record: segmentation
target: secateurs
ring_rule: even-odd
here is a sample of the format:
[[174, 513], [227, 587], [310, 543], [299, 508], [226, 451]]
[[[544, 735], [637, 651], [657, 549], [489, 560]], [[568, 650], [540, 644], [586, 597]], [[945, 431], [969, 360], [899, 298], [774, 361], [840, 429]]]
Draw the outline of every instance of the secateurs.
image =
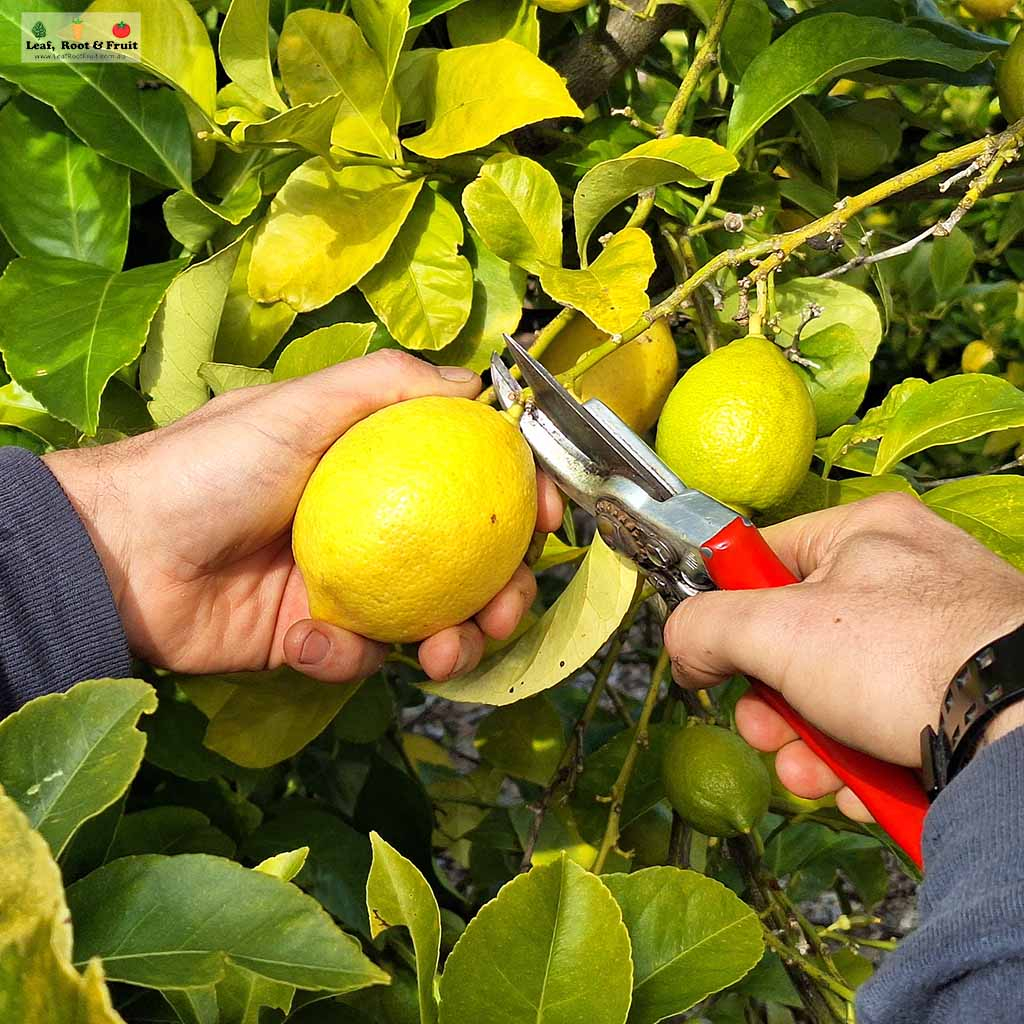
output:
[[[540, 466], [570, 499], [594, 516], [603, 541], [635, 563], [672, 610], [687, 597], [712, 589], [754, 589], [782, 586], [798, 582], [747, 519], [702, 492], [687, 486], [610, 410], [595, 398], [581, 404], [525, 349], [506, 334], [506, 342], [520, 370], [523, 384], [516, 381], [497, 353], [491, 358], [492, 383], [501, 408], [524, 405], [519, 425]], [[917, 864], [921, 864], [921, 832], [929, 801], [915, 773], [848, 748], [804, 721], [777, 692], [757, 681], [751, 681], [758, 694], [784, 718], [812, 750], [858, 795], [879, 824]]]

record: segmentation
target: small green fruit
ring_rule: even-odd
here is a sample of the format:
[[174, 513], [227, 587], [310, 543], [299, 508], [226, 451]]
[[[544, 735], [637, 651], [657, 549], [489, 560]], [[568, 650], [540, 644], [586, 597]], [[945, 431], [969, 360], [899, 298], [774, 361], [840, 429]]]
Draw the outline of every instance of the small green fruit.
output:
[[1012, 123], [1024, 116], [1024, 33], [1018, 31], [1004, 55], [997, 73], [997, 92], [1002, 113], [1006, 120]]

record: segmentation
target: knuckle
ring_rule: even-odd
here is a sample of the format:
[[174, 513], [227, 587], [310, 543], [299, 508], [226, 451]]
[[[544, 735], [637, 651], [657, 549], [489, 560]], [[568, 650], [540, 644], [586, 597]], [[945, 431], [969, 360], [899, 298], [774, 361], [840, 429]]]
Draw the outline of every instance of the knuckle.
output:
[[920, 516], [922, 509], [921, 502], [917, 497], [901, 492], [885, 492], [865, 499], [863, 503], [863, 511], [870, 516], [873, 521], [885, 524], [901, 525], [910, 520], [915, 520]]
[[376, 370], [395, 374], [415, 371], [422, 367], [422, 361], [403, 351], [395, 349], [381, 349], [364, 357], [366, 365]]

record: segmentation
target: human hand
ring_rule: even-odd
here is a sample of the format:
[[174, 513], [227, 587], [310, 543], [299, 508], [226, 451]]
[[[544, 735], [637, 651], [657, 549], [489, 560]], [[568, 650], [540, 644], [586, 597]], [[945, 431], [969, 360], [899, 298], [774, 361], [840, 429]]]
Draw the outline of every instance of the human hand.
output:
[[[191, 674], [272, 668], [285, 663], [317, 680], [340, 682], [362, 678], [377, 670], [388, 652], [387, 646], [310, 618], [306, 591], [291, 554], [290, 527], [299, 498], [320, 457], [350, 426], [386, 405], [426, 395], [472, 398], [481, 390], [478, 376], [461, 368], [439, 368], [399, 351], [383, 351], [297, 379], [229, 392], [167, 427], [107, 446], [52, 453], [45, 458], [86, 525], [106, 571], [133, 653], [160, 666]], [[533, 574], [524, 566], [472, 621], [443, 630], [420, 644], [419, 659], [428, 676], [441, 680], [470, 669], [480, 661], [487, 637], [502, 639], [510, 635], [537, 593]], [[562, 502], [551, 481], [539, 476], [537, 529], [550, 532], [561, 523]]]
[[[887, 494], [805, 516], [763, 530], [775, 552], [804, 582], [775, 590], [712, 592], [687, 599], [666, 623], [665, 638], [677, 680], [687, 687], [709, 687], [739, 671], [775, 687], [804, 718], [839, 740], [884, 760], [913, 767], [920, 764], [919, 733], [925, 724], [935, 724], [942, 692], [961, 665], [979, 649], [1024, 622], [1024, 575], [909, 495]], [[795, 794], [813, 799], [835, 791], [840, 809], [859, 820], [871, 820], [862, 804], [774, 711], [750, 693], [736, 705], [737, 727], [746, 740], [759, 750], [780, 751], [775, 764], [780, 780]]]

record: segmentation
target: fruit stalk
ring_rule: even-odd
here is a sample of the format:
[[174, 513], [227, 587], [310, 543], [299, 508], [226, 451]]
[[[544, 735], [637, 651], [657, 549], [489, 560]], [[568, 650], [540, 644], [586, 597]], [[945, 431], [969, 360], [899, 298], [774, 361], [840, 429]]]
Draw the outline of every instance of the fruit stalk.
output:
[[608, 797], [610, 804], [610, 811], [603, 838], [591, 870], [596, 874], [600, 874], [610, 852], [615, 848], [619, 838], [622, 806], [640, 751], [647, 745], [649, 722], [669, 665], [668, 650], [663, 648], [651, 674], [651, 679], [635, 729], [632, 742]]

